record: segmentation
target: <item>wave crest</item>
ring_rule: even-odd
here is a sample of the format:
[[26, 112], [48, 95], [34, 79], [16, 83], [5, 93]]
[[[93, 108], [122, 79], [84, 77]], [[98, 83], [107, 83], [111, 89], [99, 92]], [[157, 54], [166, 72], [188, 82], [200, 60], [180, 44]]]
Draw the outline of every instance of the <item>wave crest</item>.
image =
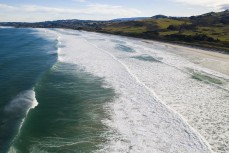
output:
[[6, 106], [4, 110], [5, 110], [6, 113], [10, 113], [13, 114], [11, 113], [23, 114], [27, 114], [29, 110], [29, 109], [34, 108], [38, 105], [38, 103], [35, 97], [35, 92], [32, 90], [28, 90], [24, 91], [20, 93]]

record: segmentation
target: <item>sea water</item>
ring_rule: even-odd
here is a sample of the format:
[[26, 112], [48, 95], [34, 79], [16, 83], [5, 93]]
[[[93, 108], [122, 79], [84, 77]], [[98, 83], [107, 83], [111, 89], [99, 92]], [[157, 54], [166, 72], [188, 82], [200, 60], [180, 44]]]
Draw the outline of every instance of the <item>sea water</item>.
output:
[[[0, 72], [2, 79], [1, 88], [1, 120], [0, 140], [1, 152], [16, 152], [23, 153], [36, 152], [40, 153], [45, 152], [77, 152], [124, 153], [128, 152], [141, 153], [155, 152], [159, 153], [188, 152], [210, 153], [212, 147], [214, 151], [223, 152], [228, 149], [227, 142], [221, 141], [228, 137], [226, 115], [228, 107], [228, 91], [227, 76], [218, 73], [195, 64], [174, 53], [175, 48], [159, 43], [153, 42], [149, 44], [138, 40], [122, 37], [79, 31], [59, 29], [5, 29], [2, 33], [22, 41], [18, 45], [11, 37], [7, 40], [3, 37], [2, 46], [12, 50], [7, 52], [2, 51]], [[14, 93], [5, 100], [2, 100], [8, 93], [8, 88]], [[218, 123], [217, 133], [210, 133], [215, 129], [213, 125]], [[14, 36], [10, 30], [22, 34]], [[25, 50], [30, 55], [23, 59]], [[16, 51], [21, 47], [25, 47], [21, 52]], [[29, 42], [22, 44], [27, 37]], [[41, 40], [46, 43], [39, 45], [40, 41], [36, 40]], [[221, 84], [216, 84], [216, 80], [220, 80]], [[45, 55], [40, 58], [36, 57], [41, 54]], [[20, 68], [20, 62], [25, 64]], [[194, 79], [194, 75], [201, 79]], [[32, 81], [26, 86], [30, 78]], [[39, 59], [44, 60], [38, 64]], [[36, 38], [34, 44], [32, 38]], [[18, 85], [23, 86], [22, 90]], [[26, 50], [28, 46], [32, 47]], [[213, 119], [217, 118], [217, 122]]]
[[75, 65], [65, 63], [58, 61], [58, 51], [62, 46], [61, 46], [57, 35], [47, 35], [45, 30], [5, 28], [0, 30], [0, 153], [13, 152], [23, 153], [38, 152], [90, 152], [100, 148], [101, 144], [107, 140], [104, 135], [108, 130], [101, 122], [103, 118], [107, 117], [103, 107], [103, 103], [111, 101], [114, 95], [113, 89], [109, 88], [104, 88], [104, 83], [102, 79], [85, 72], [80, 68]]

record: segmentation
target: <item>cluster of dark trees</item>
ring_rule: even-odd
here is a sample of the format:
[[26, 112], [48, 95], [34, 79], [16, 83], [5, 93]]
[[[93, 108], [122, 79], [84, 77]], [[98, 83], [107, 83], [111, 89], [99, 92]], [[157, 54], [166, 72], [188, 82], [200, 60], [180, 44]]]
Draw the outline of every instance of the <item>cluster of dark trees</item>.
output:
[[184, 24], [180, 25], [169, 25], [167, 28], [167, 30], [176, 31], [183, 32], [181, 31], [190, 30], [196, 30], [197, 29], [197, 25], [195, 24]]
[[165, 37], [172, 41], [178, 41], [193, 42], [205, 41], [210, 42], [216, 42], [219, 40], [215, 40], [215, 39], [204, 34], [187, 35], [180, 34], [170, 34], [172, 35], [168, 35]]
[[213, 12], [208, 13], [203, 15], [197, 16], [192, 16], [189, 18], [191, 22], [197, 25], [206, 26], [218, 24], [229, 24], [229, 10], [225, 10], [225, 11], [217, 13]]
[[68, 29], [83, 30], [93, 31], [97, 30], [101, 30], [101, 27], [109, 22], [102, 21], [98, 21], [82, 20], [58, 20], [56, 21], [51, 21], [39, 22], [33, 23], [15, 22], [10, 22], [0, 23], [0, 26], [12, 26], [18, 28], [25, 28], [29, 27], [34, 28], [64, 28]]

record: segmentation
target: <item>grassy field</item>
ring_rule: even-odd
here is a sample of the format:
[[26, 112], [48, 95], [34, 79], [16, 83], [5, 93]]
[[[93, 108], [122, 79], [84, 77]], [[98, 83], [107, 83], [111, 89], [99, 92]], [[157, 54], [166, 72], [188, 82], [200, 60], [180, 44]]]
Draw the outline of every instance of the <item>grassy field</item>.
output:
[[186, 24], [190, 24], [191, 23], [186, 21], [182, 21], [171, 19], [159, 19], [157, 20], [156, 21], [157, 25], [161, 28], [159, 29], [167, 29], [170, 25], [179, 26], [186, 23]]
[[134, 21], [116, 22], [105, 25], [102, 29], [102, 32], [131, 36], [142, 38], [166, 41], [178, 43], [191, 45], [201, 47], [217, 49], [222, 50], [229, 52], [229, 20], [228, 18], [229, 14], [229, 10], [223, 12], [215, 13], [214, 12], [198, 16], [193, 17], [181, 18], [174, 18], [170, 17], [162, 18], [150, 18], [142, 20]]
[[117, 26], [107, 26], [109, 27], [105, 27], [104, 30], [111, 32], [117, 32], [132, 33], [142, 33], [147, 31], [146, 27], [135, 27], [121, 26], [115, 27]]
[[229, 43], [229, 25], [225, 25], [227, 26], [218, 27], [220, 26], [216, 27], [199, 27], [197, 31], [198, 33], [202, 33], [210, 36], [216, 39], [219, 39], [220, 41], [224, 41]]

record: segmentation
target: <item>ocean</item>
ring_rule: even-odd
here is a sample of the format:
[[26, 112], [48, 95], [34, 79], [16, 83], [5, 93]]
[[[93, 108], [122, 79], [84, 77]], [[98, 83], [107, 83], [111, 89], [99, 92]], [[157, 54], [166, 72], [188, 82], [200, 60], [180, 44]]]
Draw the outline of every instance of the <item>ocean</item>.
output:
[[102, 134], [108, 131], [101, 121], [106, 115], [103, 110], [103, 103], [111, 101], [114, 95], [113, 89], [103, 87], [103, 79], [85, 72], [80, 68], [75, 65], [61, 62], [58, 61], [58, 50], [61, 46], [58, 41], [58, 36], [46, 36], [37, 30], [31, 29], [0, 28], [0, 120], [0, 153], [15, 152], [19, 153], [42, 152], [90, 152], [99, 148], [100, 145], [107, 140]]
[[209, 153], [213, 152], [224, 153], [229, 151], [227, 139], [229, 135], [228, 127], [229, 89], [229, 78], [228, 74], [229, 56], [218, 53], [152, 41], [104, 34], [82, 31], [63, 29], [44, 29], [0, 28], [0, 153], [109, 153], [149, 153], [153, 152], [160, 153]]

